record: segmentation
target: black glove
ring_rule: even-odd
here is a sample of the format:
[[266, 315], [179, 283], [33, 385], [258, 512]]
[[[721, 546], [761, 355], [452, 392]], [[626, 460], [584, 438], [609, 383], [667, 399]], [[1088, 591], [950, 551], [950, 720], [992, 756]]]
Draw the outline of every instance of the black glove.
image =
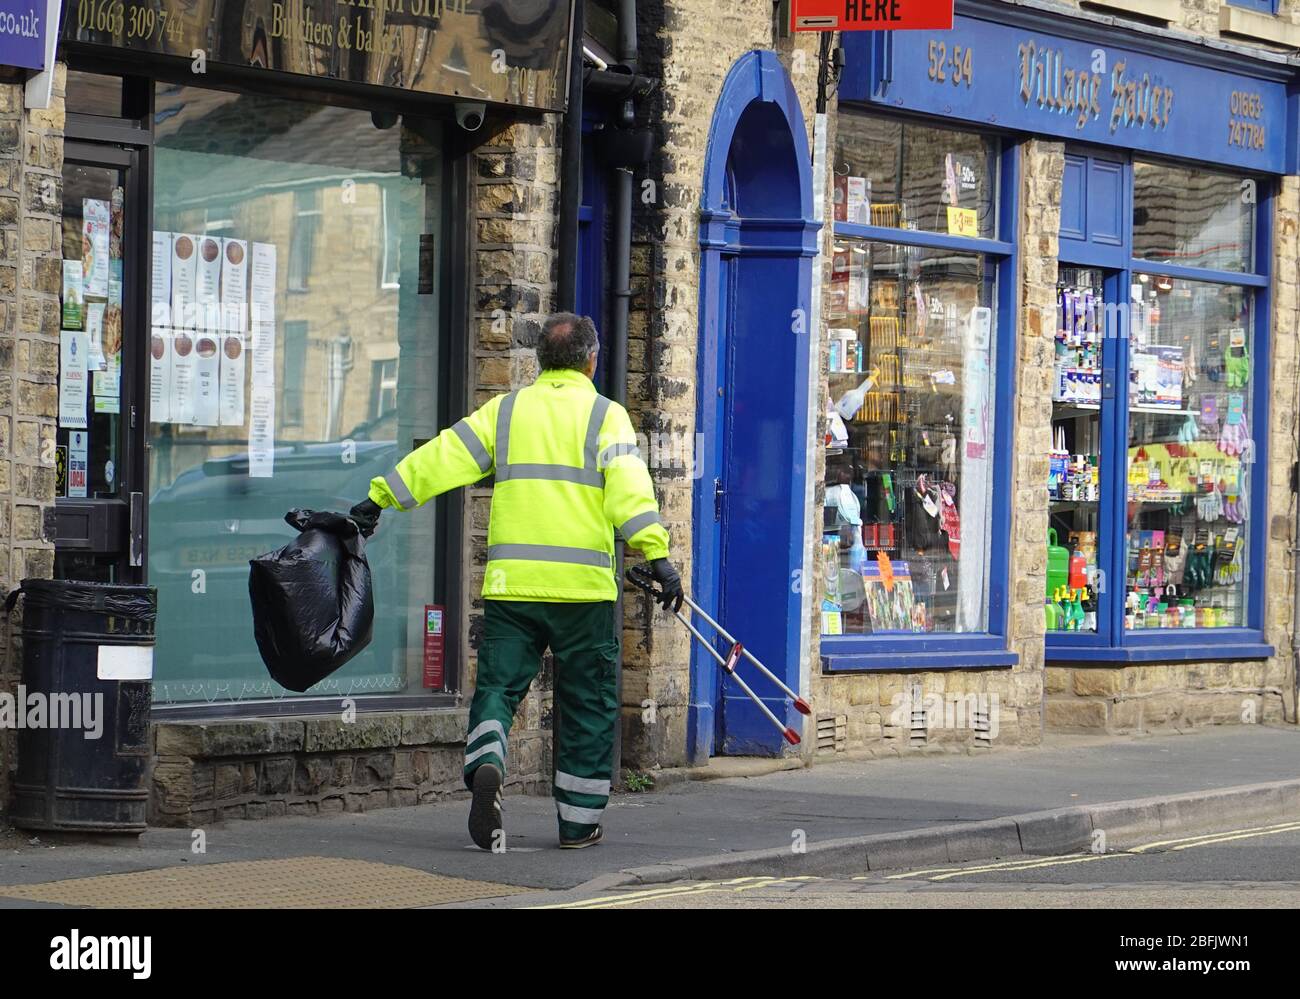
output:
[[349, 515], [358, 526], [363, 537], [368, 538], [373, 534], [378, 524], [382, 508], [367, 498], [351, 508]]
[[659, 584], [662, 592], [654, 596], [655, 601], [660, 603], [665, 610], [679, 611], [684, 601], [684, 593], [680, 577], [677, 571], [666, 558], [652, 560], [649, 564], [655, 582]]

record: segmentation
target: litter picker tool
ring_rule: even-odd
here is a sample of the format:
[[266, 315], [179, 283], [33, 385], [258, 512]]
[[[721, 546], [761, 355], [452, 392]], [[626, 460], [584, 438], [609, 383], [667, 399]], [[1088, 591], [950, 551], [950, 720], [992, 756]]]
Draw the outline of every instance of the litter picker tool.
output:
[[[811, 706], [785, 683], [688, 596], [683, 596], [684, 603], [722, 638], [732, 646], [725, 658], [681, 610], [674, 610], [674, 615], [713, 657], [727, 676], [734, 680], [749, 698], [783, 735], [790, 744], [799, 744], [801, 738], [794, 729], [786, 725], [775, 715], [736, 671], [740, 658], [746, 658], [765, 676], [791, 698], [796, 709], [804, 715], [811, 715]], [[626, 571], [626, 578], [635, 586], [657, 599], [662, 596], [662, 591], [656, 588], [651, 574], [645, 566], [633, 566]]]

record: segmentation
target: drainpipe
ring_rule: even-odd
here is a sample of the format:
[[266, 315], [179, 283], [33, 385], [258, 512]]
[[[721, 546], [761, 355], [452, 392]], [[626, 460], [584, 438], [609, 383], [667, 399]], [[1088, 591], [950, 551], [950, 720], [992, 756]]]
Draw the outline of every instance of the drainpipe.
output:
[[[611, 397], [620, 404], [625, 404], [627, 381], [627, 340], [630, 297], [630, 266], [633, 181], [632, 169], [620, 166], [615, 172], [615, 198], [613, 243], [614, 263], [612, 278], [613, 304], [609, 342], [608, 384]], [[635, 0], [620, 0], [618, 11], [618, 55], [623, 68], [632, 77], [636, 77], [638, 66], [638, 50]], [[630, 129], [635, 123], [635, 104], [630, 94], [622, 103], [620, 125]]]
[[576, 308], [577, 280], [578, 219], [581, 196], [582, 146], [584, 103], [584, 65], [583, 60], [584, 18], [584, 1], [578, 0], [574, 6], [570, 67], [568, 105], [564, 120], [562, 138], [560, 208], [558, 240], [559, 272], [557, 291], [557, 311], [572, 311]]
[[[612, 399], [621, 405], [626, 405], [627, 389], [628, 318], [631, 293], [630, 285], [633, 176], [630, 167], [620, 166], [615, 171], [615, 201], [612, 239], [614, 259], [611, 280], [613, 298], [608, 345], [608, 390]], [[637, 75], [638, 61], [636, 0], [620, 0], [618, 8], [618, 55], [623, 68], [632, 78]], [[615, 701], [618, 710], [612, 759], [612, 780], [616, 785], [620, 782], [622, 751], [623, 653], [620, 639], [616, 675]], [[621, 634], [625, 608], [623, 595], [624, 545], [617, 545], [615, 567], [618, 582], [615, 620]], [[621, 103], [620, 126], [631, 129], [635, 122], [635, 102], [630, 94]]]

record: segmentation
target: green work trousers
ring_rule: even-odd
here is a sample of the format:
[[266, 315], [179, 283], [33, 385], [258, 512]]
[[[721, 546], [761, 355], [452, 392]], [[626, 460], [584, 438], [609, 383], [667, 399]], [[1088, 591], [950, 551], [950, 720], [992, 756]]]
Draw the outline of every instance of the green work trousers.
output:
[[472, 787], [472, 774], [482, 763], [493, 763], [505, 776], [508, 736], [516, 710], [540, 668], [542, 655], [549, 646], [554, 660], [554, 702], [562, 718], [561, 730], [556, 734], [554, 788], [561, 838], [582, 838], [598, 824], [609, 797], [615, 727], [617, 721], [616, 674], [619, 640], [615, 630], [615, 603], [611, 601], [583, 602], [485, 600], [485, 634], [478, 651], [477, 683], [471, 706], [464, 769], [465, 784]]

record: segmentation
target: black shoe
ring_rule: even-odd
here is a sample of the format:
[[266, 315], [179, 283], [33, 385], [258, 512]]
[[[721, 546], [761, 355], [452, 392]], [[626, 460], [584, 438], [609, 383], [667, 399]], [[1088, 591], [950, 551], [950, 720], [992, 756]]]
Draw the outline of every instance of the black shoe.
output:
[[594, 830], [582, 837], [575, 839], [566, 839], [561, 836], [560, 843], [560, 849], [581, 849], [599, 844], [603, 838], [603, 826], [597, 825]]
[[502, 818], [501, 771], [494, 765], [485, 763], [475, 769], [472, 780], [472, 800], [468, 823], [469, 833], [475, 845], [484, 850], [493, 850], [503, 826]]

